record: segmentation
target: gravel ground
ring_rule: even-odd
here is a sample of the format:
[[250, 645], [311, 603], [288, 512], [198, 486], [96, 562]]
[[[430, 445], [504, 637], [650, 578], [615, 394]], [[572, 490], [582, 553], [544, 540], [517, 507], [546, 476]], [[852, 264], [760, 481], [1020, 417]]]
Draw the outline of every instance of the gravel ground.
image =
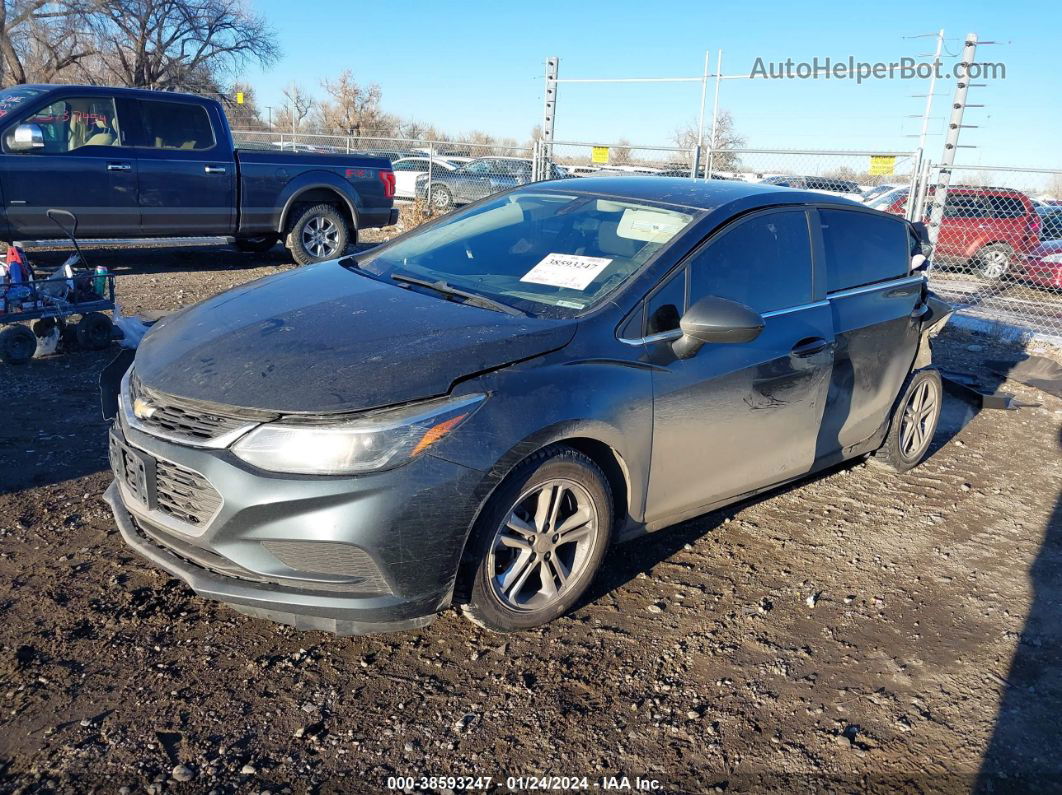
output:
[[[491, 635], [448, 612], [425, 630], [387, 636], [342, 639], [250, 619], [199, 597], [126, 550], [100, 497], [107, 484], [104, 422], [98, 416], [95, 381], [114, 351], [53, 356], [0, 372], [5, 408], [0, 447], [0, 791], [279, 792], [384, 791], [389, 776], [490, 776], [497, 791], [506, 791], [506, 776], [586, 776], [590, 791], [603, 791], [602, 776], [641, 776], [669, 792], [799, 790], [1004, 791], [1062, 788], [1062, 620], [1062, 516], [1059, 467], [1062, 400], [1011, 382], [1005, 388], [1038, 407], [979, 412], [950, 396], [932, 457], [918, 470], [898, 476], [861, 461], [615, 549], [587, 599], [572, 614], [538, 631], [507, 637]], [[119, 297], [127, 311], [184, 306], [241, 282], [292, 267], [282, 248], [264, 256], [199, 249], [99, 253], [119, 276]], [[938, 361], [985, 375], [984, 360], [1015, 355], [984, 338], [948, 330], [938, 344]]]

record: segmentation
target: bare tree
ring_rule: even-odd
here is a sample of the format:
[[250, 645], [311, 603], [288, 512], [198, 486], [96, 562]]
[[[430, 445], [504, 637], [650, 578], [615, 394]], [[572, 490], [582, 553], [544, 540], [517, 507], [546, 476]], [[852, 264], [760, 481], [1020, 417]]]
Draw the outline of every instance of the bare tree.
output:
[[612, 164], [619, 165], [626, 165], [631, 162], [632, 152], [630, 142], [624, 138], [620, 138], [615, 145], [610, 148], [610, 160]]
[[380, 107], [382, 92], [377, 84], [362, 86], [355, 81], [350, 70], [345, 70], [334, 80], [324, 80], [321, 85], [329, 97], [318, 106], [316, 124], [324, 133], [348, 136], [361, 136], [367, 133], [388, 133], [398, 126], [398, 120], [385, 114]]
[[[254, 88], [249, 84], [242, 82], [236, 82], [229, 91], [221, 95], [222, 103], [232, 128], [237, 129], [260, 129], [265, 127], [257, 102]], [[236, 98], [242, 93], [243, 102], [239, 103]]]
[[124, 85], [169, 90], [214, 91], [250, 60], [269, 66], [280, 56], [276, 35], [262, 17], [251, 12], [242, 0], [97, 0], [97, 13], [90, 15], [110, 79]]
[[310, 114], [316, 104], [315, 100], [301, 87], [293, 83], [282, 91], [286, 102], [276, 115], [275, 120], [275, 126], [280, 130], [285, 132], [289, 131], [296, 132], [302, 127], [304, 121]]
[[[741, 148], [747, 140], [735, 131], [732, 115], [728, 111], [724, 110], [718, 115], [714, 143], [711, 139], [711, 128], [705, 130], [705, 139], [701, 154], [701, 163], [706, 164], [709, 150], [715, 150], [712, 159], [713, 170], [726, 171], [739, 171], [741, 167], [739, 155], [730, 153], [726, 150]], [[677, 146], [691, 151], [699, 145], [697, 125], [692, 121], [677, 129], [673, 135], [673, 141]]]
[[88, 12], [95, 7], [96, 0], [0, 0], [0, 85], [53, 80], [58, 73], [96, 52], [95, 45], [86, 34]]

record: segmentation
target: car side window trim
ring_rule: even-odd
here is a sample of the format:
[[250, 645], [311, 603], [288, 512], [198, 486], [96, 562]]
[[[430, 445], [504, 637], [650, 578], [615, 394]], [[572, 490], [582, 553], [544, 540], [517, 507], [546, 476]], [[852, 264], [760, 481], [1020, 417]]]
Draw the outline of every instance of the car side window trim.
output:
[[840, 298], [870, 292], [877, 291], [886, 288], [901, 286], [910, 283], [915, 283], [924, 279], [924, 275], [920, 273], [916, 273], [859, 286], [831, 292], [827, 293], [827, 299]]

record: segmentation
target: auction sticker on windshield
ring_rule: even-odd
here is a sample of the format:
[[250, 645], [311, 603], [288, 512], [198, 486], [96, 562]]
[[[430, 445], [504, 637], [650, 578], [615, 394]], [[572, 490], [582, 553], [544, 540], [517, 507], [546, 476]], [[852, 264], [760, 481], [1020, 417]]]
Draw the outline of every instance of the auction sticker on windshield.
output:
[[609, 258], [555, 253], [550, 253], [538, 263], [519, 280], [525, 282], [579, 290], [585, 290], [602, 271], [613, 261]]

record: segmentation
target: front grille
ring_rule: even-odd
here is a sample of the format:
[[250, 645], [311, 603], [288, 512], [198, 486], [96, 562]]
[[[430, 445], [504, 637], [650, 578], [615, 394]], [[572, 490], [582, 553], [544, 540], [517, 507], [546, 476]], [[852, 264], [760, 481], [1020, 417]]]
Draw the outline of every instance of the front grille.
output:
[[149, 475], [146, 461], [121, 444], [120, 445], [112, 434], [109, 440], [109, 456], [112, 473], [125, 487], [136, 500], [143, 504], [148, 504]]
[[362, 549], [348, 544], [333, 542], [267, 540], [261, 542], [263, 547], [282, 563], [294, 570], [307, 573], [341, 575], [356, 578], [359, 585], [374, 590], [387, 591], [386, 582], [371, 556]]
[[146, 429], [155, 431], [164, 436], [196, 443], [203, 443], [245, 426], [257, 420], [221, 415], [200, 409], [187, 402], [152, 390], [144, 386], [134, 372], [130, 379], [130, 396], [134, 405], [138, 399], [147, 405], [151, 413], [145, 412], [136, 418]]
[[341, 593], [353, 596], [387, 594], [392, 593], [378, 571], [376, 580], [352, 582], [322, 582], [287, 580], [263, 575], [245, 568], [211, 550], [198, 546], [176, 536], [165, 528], [159, 527], [136, 516], [132, 516], [138, 535], [143, 539], [189, 563], [202, 569], [223, 576], [278, 587], [290, 593], [311, 592]]
[[192, 470], [186, 469], [166, 460], [158, 459], [155, 464], [156, 486], [156, 502], [159, 510], [185, 523], [196, 526], [206, 523], [216, 512], [222, 503], [222, 497], [207, 481], [203, 476]]

